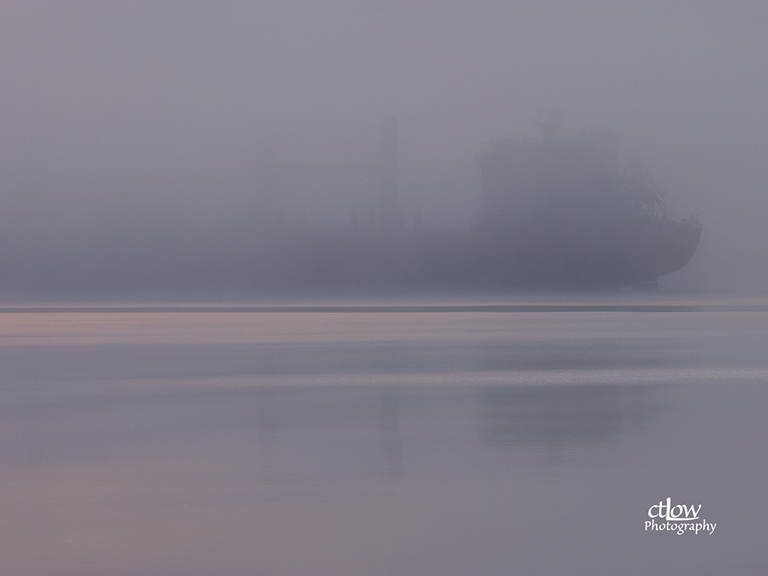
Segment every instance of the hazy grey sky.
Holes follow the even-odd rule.
[[[71,211],[81,219],[100,218],[99,205],[139,205],[148,198],[165,210],[228,211],[246,196],[253,180],[254,139],[266,122],[274,126],[284,153],[322,158],[356,149],[358,134],[390,114],[400,121],[403,197],[436,223],[465,222],[474,208],[479,184],[473,155],[484,142],[525,132],[535,136],[535,107],[561,109],[565,117],[564,134],[598,125],[621,134],[625,152],[643,154],[680,215],[697,212],[706,227],[699,253],[690,267],[700,276],[765,277],[767,265],[768,167],[768,6],[765,2],[433,1],[147,1],[5,1],[0,1],[0,221],[15,227],[53,225]],[[11,247],[14,234],[5,231],[2,242]]]

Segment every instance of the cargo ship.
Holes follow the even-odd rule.
[[[540,112],[537,119],[543,135],[539,140],[511,139],[491,144],[475,156],[480,172],[480,201],[474,224],[464,228],[428,228],[418,223],[406,228],[397,199],[397,123],[393,118],[385,123],[379,151],[380,206],[366,228],[355,222],[348,228],[323,229],[303,226],[274,228],[269,245],[281,247],[257,256],[258,286],[304,291],[349,290],[376,291],[405,290],[552,290],[613,289],[631,286],[640,289],[655,289],[659,277],[679,270],[689,262],[697,247],[702,229],[696,219],[674,219],[666,199],[639,158],[629,158],[623,168],[617,154],[617,137],[596,131],[569,138],[554,137],[561,118],[556,113]]]
[[[31,231],[21,259],[6,251],[0,259],[1,294],[22,297],[135,297],[160,298],[241,297],[255,295],[345,295],[466,293],[537,290],[594,290],[633,287],[653,290],[659,277],[678,271],[694,256],[702,229],[695,219],[674,219],[665,197],[639,158],[619,160],[615,136],[595,131],[568,138],[557,138],[558,114],[539,113],[540,139],[510,139],[489,144],[475,155],[479,171],[478,202],[473,223],[464,227],[429,227],[411,210],[408,221],[398,189],[398,124],[393,118],[380,125],[377,153],[368,165],[288,165],[279,161],[273,137],[264,138],[257,155],[249,206],[241,205],[237,215],[213,226],[194,225],[180,216],[129,220],[120,215],[91,227]],[[348,226],[322,227],[311,218],[290,218],[288,206],[308,206],[291,198],[287,173],[298,173],[299,187],[306,177],[314,185],[349,174],[363,172],[366,191],[355,196],[353,202],[369,203],[367,218],[360,218],[352,209]]]

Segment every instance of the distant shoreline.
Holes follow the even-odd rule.
[[[41,313],[520,313],[569,312],[641,312],[645,313],[680,312],[768,312],[768,305],[681,305],[669,304],[651,305],[639,304],[631,305],[555,304],[516,304],[514,305],[357,305],[341,306],[337,305],[251,306],[123,306],[116,307],[102,306],[90,306],[86,307],[70,306],[0,307],[0,314]]]

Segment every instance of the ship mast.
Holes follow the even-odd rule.
[[[389,117],[382,124],[382,132],[378,150],[378,166],[380,173],[380,225],[382,229],[392,229],[396,227],[398,219],[398,184],[397,180],[398,148],[398,125],[396,117]]]
[[[261,214],[272,214],[275,206],[275,194],[280,174],[301,174],[324,175],[364,173],[371,176],[379,181],[379,201],[378,216],[372,212],[372,221],[376,222],[381,229],[392,230],[402,224],[401,211],[398,204],[398,123],[396,117],[391,117],[376,125],[381,127],[381,134],[377,148],[376,161],[371,164],[349,163],[312,165],[313,164],[285,164],[278,162],[274,134],[271,126],[266,126],[259,135],[257,165],[258,178],[257,182],[258,198],[256,209]]]

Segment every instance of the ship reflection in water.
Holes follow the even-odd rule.
[[[567,386],[525,387],[491,387],[484,390],[482,397],[482,421],[484,437],[488,445],[502,448],[520,446],[528,444],[549,450],[561,447],[583,444],[610,442],[623,433],[636,431],[646,424],[654,409],[655,388],[643,385],[620,387],[587,385],[574,387]]]
[[[203,574],[576,574],[765,574],[768,560],[763,542],[768,500],[764,496],[768,364],[762,352],[768,347],[767,308],[730,306],[601,312],[421,313],[182,313],[76,312],[4,314],[0,350],[0,573],[29,575]],[[647,532],[648,508],[666,499],[701,506],[701,517],[718,525],[713,535]]]

